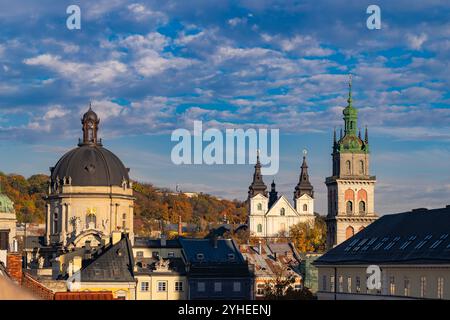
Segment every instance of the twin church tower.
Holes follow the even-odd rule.
[[[332,160],[332,175],[325,180],[328,192],[328,212],[326,217],[327,231],[327,247],[331,248],[341,243],[377,219],[374,207],[374,189],[376,178],[370,175],[370,158],[368,132],[366,128],[363,140],[357,126],[358,112],[352,105],[352,85],[350,80],[349,87],[348,105],[343,111],[345,126],[338,139],[334,130]],[[309,180],[306,152],[303,157],[299,180],[294,192],[294,208],[283,195],[279,197],[273,181],[271,193],[267,194],[267,188],[263,181],[259,159],[256,164],[252,183],[249,188],[248,198],[249,214],[249,228],[252,236],[265,238],[287,236],[291,226],[301,222],[314,223],[314,190]]]

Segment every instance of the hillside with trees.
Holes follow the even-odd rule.
[[[134,195],[136,199],[135,204],[135,223],[138,234],[146,235],[156,228],[155,223],[172,224],[177,223],[180,215],[184,223],[198,225],[198,229],[206,232],[207,225],[221,223],[226,219],[230,224],[238,224],[245,223],[246,210],[243,203],[237,200],[225,200],[206,194],[201,193],[193,197],[189,197],[182,193],[176,193],[167,189],[159,189],[148,183],[133,182]],[[14,203],[18,221],[41,223],[45,222],[45,204],[44,197],[47,193],[49,176],[40,173],[27,178],[17,174],[5,174],[0,171],[0,187],[3,193],[9,196]]]

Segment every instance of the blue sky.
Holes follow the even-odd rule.
[[[331,170],[331,141],[333,127],[342,125],[342,109],[346,104],[348,72],[354,75],[354,104],[360,111],[360,127],[368,125],[372,152],[371,172],[377,176],[376,207],[380,214],[396,212],[417,207],[440,207],[450,203],[450,95],[449,91],[450,69],[450,3],[446,1],[376,1],[381,8],[382,30],[366,29],[366,9],[372,1],[274,1],[264,0],[230,1],[128,1],[118,0],[74,1],[24,0],[12,2],[0,0],[0,170],[28,175],[39,172],[46,173],[62,154],[74,146],[80,136],[80,117],[91,99],[102,120],[100,133],[106,146],[120,156],[131,170],[132,178],[172,188],[178,183],[185,191],[202,191],[229,198],[245,199],[253,168],[247,165],[203,166],[174,166],[170,160],[170,132],[178,127],[192,130],[193,120],[202,120],[205,127],[264,127],[280,129],[280,170],[275,178],[280,192],[291,198],[298,176],[302,149],[307,147],[312,182],[315,186],[317,212],[326,213],[324,180]],[[82,29],[74,31],[66,29],[66,9],[72,3],[81,7]],[[273,177],[266,177],[265,181],[268,185]]]

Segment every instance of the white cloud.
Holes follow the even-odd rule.
[[[417,50],[421,50],[424,43],[424,42],[428,40],[428,36],[424,33],[422,33],[419,35],[408,34],[407,37],[408,44],[412,49]]]
[[[61,60],[61,57],[49,54],[43,54],[32,58],[28,58],[23,61],[26,65],[45,67],[58,73],[63,77],[71,81],[76,80],[81,84],[84,83],[93,83],[95,84],[108,83],[116,79],[119,75],[124,74],[127,70],[127,66],[119,61],[113,60],[95,63],[94,64],[70,62]]]

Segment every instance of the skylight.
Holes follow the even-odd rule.
[[[382,239],[381,242],[376,245],[373,249],[373,250],[377,250],[382,246],[386,243],[385,242],[390,238],[386,237]]]
[[[425,240],[423,240],[416,245],[415,249],[421,249],[428,241],[429,240],[432,238],[432,235],[428,235],[423,239]]]
[[[388,250],[392,248],[400,239],[400,237],[395,237],[384,249],[384,250]]]
[[[372,238],[362,249],[362,251],[367,251],[372,244],[373,246],[373,243],[379,238],[374,237],[376,238]]]
[[[358,251],[364,243],[365,243],[370,239],[362,239],[358,244],[353,250],[354,251]]]
[[[445,234],[441,235],[439,239],[434,242],[430,247],[430,249],[434,249],[438,247],[448,236],[448,234]]]
[[[417,237],[415,236],[410,236],[407,241],[403,243],[401,247],[398,249],[402,250],[406,249]]]
[[[361,239],[354,239],[344,250],[344,251],[348,251],[352,249],[351,248]]]

